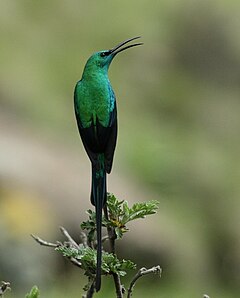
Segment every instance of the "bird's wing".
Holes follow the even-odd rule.
[[[113,91],[110,85],[109,89],[110,101],[110,109],[109,122],[107,127],[103,126],[96,117],[96,127],[93,126],[93,121],[89,127],[83,127],[81,120],[81,116],[78,110],[78,96],[77,88],[81,88],[81,81],[79,81],[75,87],[74,98],[75,113],[77,121],[79,132],[85,149],[94,167],[97,163],[97,158],[99,153],[104,153],[105,161],[105,168],[107,173],[111,172],[115,147],[116,147],[117,133],[117,110],[115,96]]]
[[[112,172],[111,171],[113,161],[114,153],[116,145],[117,137],[117,111],[116,102],[115,100],[114,108],[112,112],[111,111],[110,124],[108,138],[108,139],[105,151],[105,164],[106,172],[108,173]]]
[[[93,127],[91,126],[88,128],[84,128],[82,124],[80,115],[78,110],[77,99],[78,101],[77,87],[80,85],[81,81],[79,81],[76,85],[74,92],[74,104],[75,114],[77,122],[79,132],[85,149],[92,163],[95,164],[97,160],[97,155],[91,148],[92,146],[86,141],[93,138],[89,138],[89,135],[93,135],[94,134]]]
[[[108,86],[109,104],[109,121],[107,127],[102,126],[99,122],[98,120],[97,123],[97,138],[101,143],[101,147],[103,151],[105,159],[105,169],[108,174],[111,172],[112,165],[113,161],[114,153],[116,145],[117,137],[117,111],[116,100],[114,92],[110,84],[110,82]]]

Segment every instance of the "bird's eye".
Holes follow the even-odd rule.
[[[108,55],[108,52],[101,52],[100,55],[102,57],[104,57]]]

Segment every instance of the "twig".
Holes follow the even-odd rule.
[[[73,239],[64,227],[60,227],[60,230],[62,233],[68,240],[71,245],[77,249],[79,249],[79,246]]]
[[[123,298],[123,285],[122,287],[121,282],[119,274],[113,273],[113,275],[112,273],[115,285],[116,292],[117,298]]]
[[[110,252],[114,254],[115,254],[115,241],[117,237],[115,232],[114,229],[108,226],[107,228],[109,241],[110,247]],[[107,207],[105,204],[104,210],[104,214],[107,220],[109,219],[108,216],[108,212]]]
[[[130,298],[132,295],[133,289],[136,283],[139,278],[145,275],[150,274],[152,273],[157,274],[161,277],[161,274],[162,270],[159,265],[157,266],[155,266],[149,269],[144,268],[144,267],[140,269],[134,277],[130,284],[128,291],[128,293],[127,298]]]
[[[11,290],[10,286],[10,282],[1,281],[3,282],[1,282],[2,284],[0,287],[0,297],[2,297],[4,293],[8,290]]]
[[[88,247],[87,239],[87,235],[82,231],[80,233],[80,238],[84,247]]]
[[[78,267],[82,268],[82,266],[81,262],[79,262],[76,258],[72,257],[68,258],[70,259],[71,263]]]
[[[49,247],[53,247],[55,248],[60,246],[62,244],[58,243],[54,243],[48,242],[44,240],[43,240],[39,237],[32,234],[31,235],[31,236],[35,241],[41,245]]]
[[[107,235],[105,236],[103,236],[102,239],[102,243],[106,242],[106,240],[109,240],[109,236]]]
[[[65,245],[60,242],[54,243],[48,242],[44,240],[39,237],[32,234],[31,233],[32,238],[39,244],[43,246],[51,247],[55,248],[63,246],[64,247]],[[72,263],[76,266],[82,268],[82,264],[76,259],[73,257],[69,257],[71,258],[68,258],[71,262]],[[66,231],[63,227],[64,233],[65,235]],[[72,245],[72,240],[71,243]],[[69,236],[70,238],[70,235]],[[69,241],[69,238],[68,239]]]

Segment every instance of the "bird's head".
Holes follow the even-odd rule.
[[[131,38],[124,41],[119,44],[113,48],[112,49],[100,51],[93,54],[88,60],[86,64],[84,72],[85,71],[87,70],[98,71],[104,70],[102,71],[107,71],[114,57],[119,53],[123,51],[132,47],[141,45],[144,43],[141,43],[143,42],[130,44],[124,47],[123,46],[132,41],[136,39],[140,38],[140,36],[137,37]]]

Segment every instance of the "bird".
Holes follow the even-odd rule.
[[[110,174],[112,167],[117,138],[118,125],[117,120],[117,111],[116,98],[108,76],[108,69],[114,57],[121,52],[132,47],[138,46],[144,44],[141,42],[129,44],[128,43],[141,37],[137,36],[126,40],[118,44],[114,47],[108,50],[104,50],[96,52],[90,56],[86,63],[82,74],[82,78],[76,84],[74,91],[74,106],[76,119],[78,128],[83,145],[91,163],[92,173],[91,195],[90,196],[91,203],[95,206],[96,218],[97,260],[96,267],[95,288],[97,292],[101,289],[102,241],[102,210],[106,204],[107,194],[107,187],[106,174]]]

